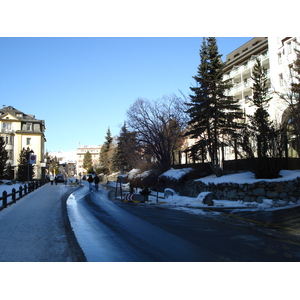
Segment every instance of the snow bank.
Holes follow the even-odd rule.
[[[274,179],[256,179],[254,173],[250,172],[236,173],[234,174],[224,175],[220,177],[216,177],[216,175],[212,175],[202,178],[195,180],[196,181],[201,181],[206,184],[211,183],[217,184],[220,183],[235,183],[242,184],[249,183],[249,184],[261,181],[271,182],[288,181],[293,180],[300,176],[300,171],[298,170],[283,170],[279,173],[282,177]]]

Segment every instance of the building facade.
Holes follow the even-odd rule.
[[[284,117],[289,105],[289,101],[283,100],[289,98],[291,93],[291,85],[293,78],[293,73],[292,69],[296,56],[295,49],[299,49],[300,37],[255,37],[226,56],[226,63],[224,80],[229,80],[233,85],[228,94],[238,100],[245,117],[245,122],[247,122],[247,115],[253,115],[255,108],[251,101],[253,97],[253,80],[251,79],[256,59],[259,59],[266,72],[267,79],[267,91],[271,99],[268,110],[271,120],[281,125],[284,121]],[[225,159],[233,159],[234,155],[231,148],[225,149]],[[298,155],[290,142],[288,152],[290,157],[297,157]]]
[[[245,122],[248,122],[248,115],[253,115],[256,107],[252,104],[253,94],[253,80],[252,80],[254,68],[257,59],[259,59],[265,71],[267,79],[267,92],[272,99],[269,103],[268,113],[269,113],[271,120],[280,124],[284,123],[287,116],[289,101],[283,100],[290,98],[291,90],[291,84],[293,80],[293,63],[297,58],[295,49],[300,50],[299,41],[300,43],[300,37],[255,37],[242,45],[227,55],[226,58],[223,79],[232,84],[232,88],[227,91],[227,95],[232,96],[239,101],[240,106],[243,112]],[[192,163],[188,153],[183,150],[187,149],[196,142],[192,139],[187,139],[180,155],[179,161],[182,163]],[[230,160],[235,159],[235,154],[232,147],[224,147],[224,160]],[[293,142],[288,138],[288,153],[289,157],[299,157],[298,153],[293,147]],[[195,162],[202,162],[200,160]]]
[[[83,146],[79,145],[79,147],[77,149],[77,175],[81,175],[87,174],[87,170],[83,168],[83,162],[85,154],[88,152],[90,153],[92,158],[92,163],[95,171],[100,165],[100,160],[99,162],[100,156],[101,145],[96,145],[92,146],[86,145]]]
[[[35,178],[40,178],[43,176],[44,160],[44,145],[46,141],[44,133],[45,131],[45,124],[44,120],[37,120],[34,115],[25,114],[11,106],[7,106],[3,105],[2,109],[0,109],[0,123],[1,135],[4,139],[6,144],[5,149],[7,150],[9,159],[6,163],[11,165],[13,169],[12,177],[16,178],[19,157],[20,153],[23,148],[32,150],[36,156],[36,163],[34,166]]]
[[[67,151],[69,152],[63,151],[52,151],[48,153],[50,160],[52,160],[56,157],[58,164],[59,164],[58,173],[63,174],[65,178],[72,177],[76,176],[76,164],[77,164],[76,160],[77,158],[76,151]]]

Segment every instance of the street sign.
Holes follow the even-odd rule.
[[[36,164],[36,155],[30,155],[29,160],[29,164]]]

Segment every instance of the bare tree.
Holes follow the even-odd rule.
[[[128,124],[137,134],[138,139],[151,154],[159,165],[164,169],[168,169],[171,164],[173,151],[179,148],[179,142],[184,128],[186,128],[187,120],[187,116],[185,113],[186,108],[185,101],[173,94],[171,95],[165,96],[155,101],[151,101],[146,99],[138,98],[133,104],[127,112],[128,120]]]

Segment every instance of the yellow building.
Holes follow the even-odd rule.
[[[13,176],[15,179],[20,153],[23,148],[33,150],[35,156],[36,154],[36,162],[34,171],[35,173],[35,178],[42,178],[42,168],[44,165],[44,144],[46,141],[44,133],[45,129],[45,124],[44,120],[37,120],[34,115],[25,114],[11,106],[7,106],[3,105],[3,107],[0,111],[0,125],[1,135],[4,139],[6,144],[5,148],[8,152],[8,158],[7,164],[10,163],[14,170]]]

